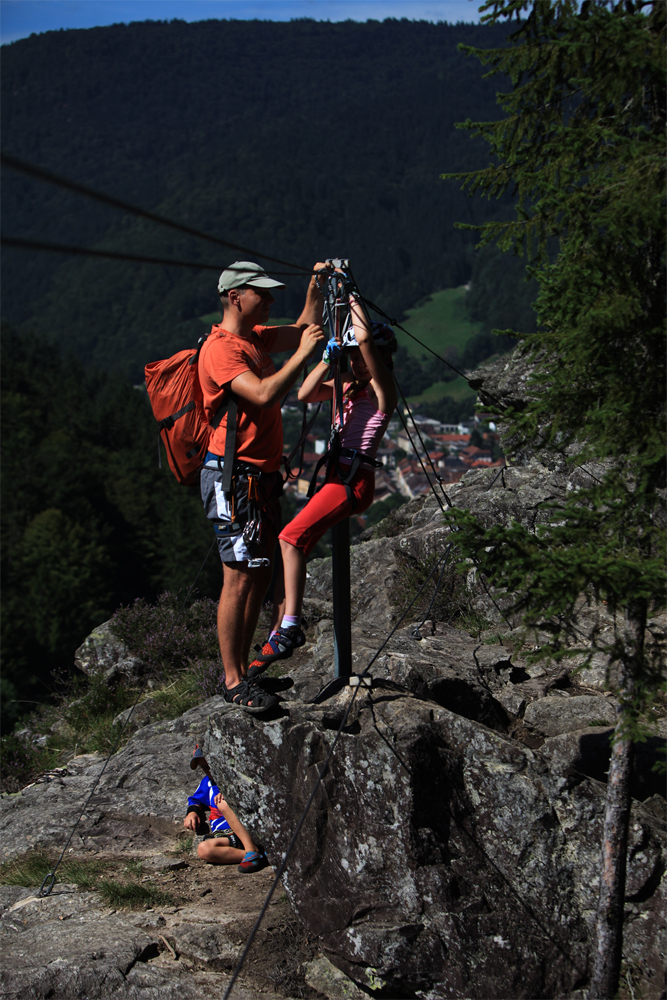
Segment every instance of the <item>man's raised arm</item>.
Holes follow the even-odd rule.
[[[263,408],[270,408],[284,396],[295,383],[302,369],[316,349],[323,344],[325,338],[322,327],[312,323],[299,333],[298,347],[293,356],[287,360],[281,369],[273,375],[260,379],[251,371],[244,372],[232,380],[230,387],[234,393],[247,401]]]
[[[323,314],[323,297],[317,285],[315,273],[313,275],[308,286],[305,304],[301,314],[294,325],[278,327],[275,342],[270,353],[276,353],[286,350],[293,350],[299,346],[301,334],[308,326],[315,325],[321,326]],[[318,261],[312,269],[316,272],[326,268],[326,264]]]

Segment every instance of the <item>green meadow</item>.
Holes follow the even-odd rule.
[[[434,293],[406,312],[406,318],[401,325],[433,351],[441,355],[448,347],[456,347],[460,354],[470,337],[481,330],[480,324],[471,323],[466,315],[465,302],[466,289],[464,285],[457,288],[442,290]],[[401,331],[397,330],[398,343],[408,348],[411,353],[420,358],[432,358],[428,351],[418,344],[412,338]]]
[[[454,381],[446,382],[436,382],[418,395],[408,397],[409,403],[431,403],[436,402],[445,396],[451,397],[457,400],[462,400],[467,397],[474,398],[477,392],[471,388],[465,379],[461,377],[457,377]]]

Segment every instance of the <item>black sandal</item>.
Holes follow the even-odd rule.
[[[247,679],[244,679],[232,689],[224,688],[224,697],[226,702],[248,712],[255,713],[263,712],[278,704],[278,699],[259,687],[248,683]]]

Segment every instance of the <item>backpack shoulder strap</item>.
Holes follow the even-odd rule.
[[[223,404],[227,412],[227,421],[223,473],[221,486],[224,493],[230,492],[232,482],[236,440],[238,408],[237,400],[234,394],[228,389],[226,404]],[[219,409],[214,418],[215,426],[219,424],[222,414]]]
[[[210,426],[214,429],[218,427],[223,417],[227,412],[227,423],[225,444],[223,476],[221,485],[224,492],[230,492],[232,480],[236,440],[238,409],[237,399],[231,390],[227,388],[225,398],[210,422]],[[190,360],[190,364],[198,363],[200,353],[204,342],[207,338],[208,334],[199,339],[196,352]]]

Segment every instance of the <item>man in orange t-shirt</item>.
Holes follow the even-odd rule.
[[[229,493],[222,489],[227,422],[226,413],[210,438],[209,451],[201,475],[201,493],[207,515],[213,522],[223,567],[223,583],[218,612],[218,633],[225,674],[225,699],[250,711],[263,711],[277,700],[247,679],[247,659],[264,595],[270,583],[273,554],[280,525],[279,497],[282,491],[281,461],[283,444],[281,402],[324,337],[321,325],[323,300],[313,276],[309,285],[304,310],[294,326],[270,327],[266,325],[273,300],[271,289],[285,285],[271,278],[255,263],[243,261],[234,263],[220,275],[218,289],[223,306],[223,322],[213,327],[199,354],[199,373],[206,413],[210,422],[232,392],[238,406],[233,483]],[[270,352],[295,351],[277,373]],[[318,262],[315,271],[326,267]]]

